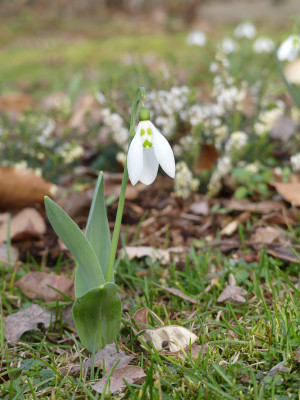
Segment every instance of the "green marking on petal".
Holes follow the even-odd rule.
[[[152,134],[152,132],[150,128],[147,128],[147,134],[151,136]]]
[[[147,140],[144,140],[143,144],[143,148],[146,149],[147,147],[151,148],[152,147],[152,143],[146,139]]]
[[[141,136],[145,135],[146,131],[145,133],[145,129],[141,129],[140,136]]]

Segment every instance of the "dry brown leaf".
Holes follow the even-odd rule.
[[[199,345],[194,343],[190,346],[192,347],[186,350],[192,358],[196,358],[200,355],[198,354],[204,355],[206,354],[209,347],[207,344],[201,345]],[[179,355],[180,358],[185,358],[185,354],[181,352]]]
[[[202,215],[207,216],[209,213],[209,207],[208,202],[207,200],[203,200],[201,201],[195,202],[190,205],[189,210],[193,213],[197,215]]]
[[[3,243],[1,244],[0,245],[0,265],[6,267],[10,267],[14,266],[17,262],[19,258],[19,253],[17,249],[13,247],[7,245]]]
[[[4,333],[5,337],[8,342],[18,342],[21,337],[25,332],[30,331],[34,331],[38,330],[38,325],[43,324],[45,328],[50,327],[51,315],[45,311],[39,306],[34,304],[28,308],[8,316],[4,318]]]
[[[44,220],[38,211],[32,208],[25,208],[17,214],[12,218],[9,226],[9,221],[3,223],[0,227],[0,243],[7,240],[8,228],[10,228],[10,236],[11,240],[22,240],[27,239],[38,238],[46,232],[46,225]]]
[[[156,286],[157,286],[165,291],[166,291],[187,301],[193,304],[197,304],[198,303],[196,299],[185,294],[180,290],[175,288],[169,288],[154,282],[152,283]],[[135,317],[134,318],[135,320]]]
[[[286,372],[290,372],[290,368],[287,367],[285,361],[283,361],[277,364],[273,367],[272,367],[270,371],[268,371],[266,375],[269,376],[274,376],[278,374],[279,373]]]
[[[124,381],[125,379],[128,384],[136,384],[141,383],[145,380],[146,375],[142,368],[135,366],[130,366],[126,366],[121,368],[117,368],[114,370],[106,387],[106,394],[110,393],[115,393],[119,392],[127,387]],[[91,387],[99,393],[103,392],[105,385],[108,379],[108,373],[103,378],[99,380],[96,384]]]
[[[238,286],[236,286],[236,282],[234,276],[231,274],[229,274],[229,284],[225,287],[223,291],[219,296],[217,300],[217,302],[221,303],[224,302],[229,302],[237,304],[245,304],[245,298],[244,298],[247,294],[246,290]]]
[[[282,201],[278,201],[268,200],[260,202],[251,202],[247,200],[240,200],[232,199],[228,201],[224,201],[224,206],[227,208],[237,211],[245,211],[261,213],[268,213],[277,211],[281,211],[284,206],[284,204]]]
[[[220,235],[225,236],[230,236],[237,230],[239,223],[239,221],[238,220],[234,220],[229,223],[221,230]]]
[[[300,206],[300,183],[298,182],[273,182],[272,184],[275,188],[278,193],[288,202],[295,206]]]
[[[124,367],[129,364],[130,361],[136,357],[126,355],[124,351],[116,348],[116,344],[112,343],[107,345],[102,349],[97,352],[94,357],[94,367],[98,367],[99,365],[103,366],[104,362],[105,370],[106,375],[110,371],[118,360],[119,360],[117,367],[117,369]],[[92,364],[92,358],[90,358],[84,362],[84,369],[90,369]]]
[[[253,243],[270,244],[281,239],[279,238],[284,238],[282,232],[274,227],[269,226],[267,227],[259,227],[251,236],[250,241],[255,242]]]
[[[32,106],[32,101],[31,97],[24,93],[8,93],[6,94],[1,96],[0,99],[0,110],[16,112],[23,112],[27,109]]]
[[[50,285],[57,289],[61,292],[73,298],[74,298],[74,282],[70,279],[63,275],[57,275],[53,273],[48,274],[44,272],[35,271],[29,273],[25,275],[15,283],[15,286],[19,288],[28,298],[35,299],[37,298],[42,299],[48,302],[54,301],[57,299],[63,299],[63,296],[53,289],[47,285]]]
[[[284,74],[287,80],[292,83],[299,85],[300,85],[300,58],[297,58],[297,59],[286,64],[286,65],[284,69]]]
[[[276,121],[270,133],[270,137],[273,139],[278,140],[285,142],[289,141],[294,134],[297,125],[296,124],[292,119],[285,115],[281,115]]]
[[[149,312],[147,308],[145,306],[137,311],[136,312],[133,317],[133,319],[138,327],[140,331],[143,330],[148,327],[148,318]]]
[[[267,254],[271,255],[276,258],[278,258],[284,261],[288,262],[295,263],[299,264],[300,262],[299,260],[290,249],[282,247],[275,247],[271,246],[273,247],[268,247],[266,250]]]
[[[0,167],[0,184],[1,190],[0,203],[0,207],[5,208],[21,208],[32,203],[43,203],[45,195],[50,196],[56,194],[56,186],[46,181],[41,177],[37,176],[32,170],[26,169],[22,169],[11,167]]]
[[[153,261],[160,261],[162,265],[168,264],[171,260],[171,256],[174,252],[178,254],[184,251],[181,247],[172,248],[168,248],[167,250],[158,249],[148,246],[127,246],[119,252],[124,259],[126,253],[130,261],[135,258],[140,258],[149,257]]]

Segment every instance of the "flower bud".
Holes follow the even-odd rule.
[[[146,107],[142,107],[139,112],[139,120],[142,121],[146,121],[150,120],[150,112]]]

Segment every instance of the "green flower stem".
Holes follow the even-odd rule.
[[[118,206],[114,228],[112,239],[110,255],[105,279],[106,282],[113,281],[113,270],[120,230],[123,212],[124,207],[126,190],[127,186],[128,178],[127,162],[126,162],[123,175]],[[131,118],[130,125],[129,140],[128,149],[134,136],[135,130],[135,123],[137,115],[137,109],[140,101],[141,101],[140,97],[145,97],[145,90],[143,87],[139,87],[134,98],[132,105]]]

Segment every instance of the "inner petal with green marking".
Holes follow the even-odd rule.
[[[153,145],[152,140],[152,132],[150,128],[151,127],[144,127],[146,128],[142,128],[140,132],[140,137],[141,135],[143,145],[143,149],[152,148]]]

